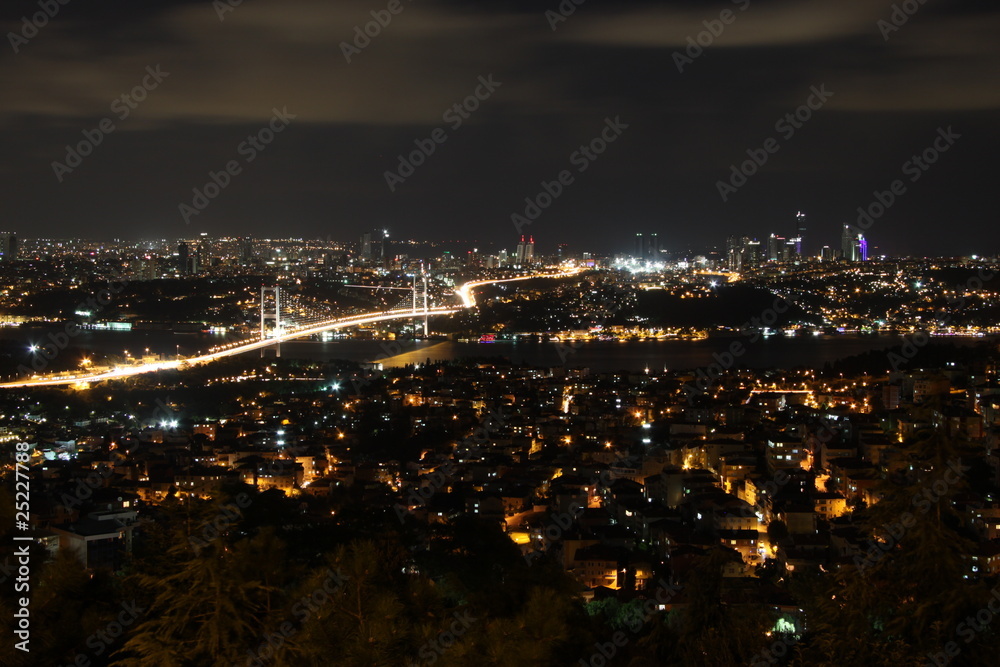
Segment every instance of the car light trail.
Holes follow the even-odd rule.
[[[568,277],[580,273],[584,269],[574,268],[553,273],[539,274],[503,279],[472,281],[464,284],[454,291],[462,301],[461,306],[443,306],[425,309],[402,309],[374,312],[337,319],[321,324],[280,334],[265,340],[252,341],[225,349],[181,360],[171,360],[118,368],[98,373],[70,375],[60,374],[55,377],[43,377],[0,383],[0,387],[7,388],[86,384],[164,370],[170,370],[202,364],[268,347],[286,341],[348,327],[428,315],[450,315],[475,306],[476,302],[473,290],[484,285],[520,281],[539,278],[555,278]]]

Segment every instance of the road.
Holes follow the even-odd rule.
[[[41,376],[10,382],[0,383],[0,387],[7,388],[86,384],[164,370],[184,368],[265,348],[283,342],[332,330],[374,323],[407,318],[453,314],[477,306],[473,290],[484,285],[519,281],[541,278],[555,278],[566,277],[580,273],[584,269],[570,269],[553,273],[535,274],[506,279],[472,281],[464,284],[454,291],[462,301],[461,305],[436,307],[425,310],[402,309],[374,312],[337,319],[284,333],[268,339],[237,343],[212,349],[206,354],[194,357],[121,367],[98,373],[61,374],[54,376]]]

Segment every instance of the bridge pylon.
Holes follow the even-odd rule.
[[[413,299],[413,310],[415,314],[421,310],[424,312],[423,320],[423,328],[425,337],[429,336],[428,313],[429,304],[428,287],[428,275],[425,269],[423,262],[421,262],[421,266],[420,273],[413,276],[413,287],[412,291]]]
[[[260,316],[260,341],[266,340],[267,334],[267,324],[268,320],[273,320],[274,324],[273,329],[275,337],[281,335],[280,288],[277,286],[273,287],[261,287]],[[280,342],[275,344],[276,357],[281,357],[281,351]],[[266,348],[262,348],[260,356],[264,357]],[[268,299],[269,294],[273,295],[272,299]]]

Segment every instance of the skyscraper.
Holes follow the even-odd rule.
[[[780,261],[785,259],[786,249],[785,250],[786,238],[775,235],[773,232],[768,239],[768,244],[767,257],[768,261]]]
[[[18,243],[16,233],[10,232],[0,232],[0,261],[7,262],[13,261],[17,259]]]
[[[528,241],[525,241],[525,235],[522,235],[520,241],[517,246],[515,255],[517,264],[523,266],[532,264],[534,261],[534,245],[533,236],[528,237]]]
[[[189,246],[189,241],[181,241],[178,246],[178,267],[181,273],[187,275],[192,275],[198,272],[198,262],[197,253],[192,252],[193,241]]]
[[[857,254],[856,250],[855,237],[849,225],[845,223],[843,226],[841,240],[841,249],[843,259],[847,261],[857,261]]]
[[[843,227],[841,241],[841,250],[843,258],[848,261],[855,262],[863,262],[868,261],[868,242],[863,233],[852,230],[848,224],[844,224]]]
[[[803,249],[804,239],[806,232],[806,215],[800,211],[796,215],[796,233],[794,237],[796,249],[796,253],[800,258],[803,254]]]
[[[761,259],[761,242],[746,236],[740,237],[732,236],[727,239],[727,257],[729,270],[737,272],[750,268],[759,266]]]
[[[634,255],[635,258],[648,261],[655,261],[659,259],[661,254],[661,250],[657,233],[648,233],[650,234],[637,233],[635,238]]]
[[[380,262],[384,260],[386,256],[385,249],[385,244],[389,234],[387,230],[373,230],[362,235],[360,246],[360,258],[364,261],[376,261]]]
[[[733,236],[727,237],[727,258],[730,271],[740,271],[742,262],[742,255],[743,239]]]
[[[372,259],[373,250],[372,245],[372,232],[366,232],[361,236],[360,247],[360,258],[366,261]]]

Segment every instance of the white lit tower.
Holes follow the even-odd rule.
[[[428,283],[428,275],[421,260],[419,274],[414,273],[413,280],[413,309],[414,313],[418,312],[422,307],[424,313],[423,322],[424,335],[426,338],[429,334],[428,312],[429,306]]]
[[[527,242],[525,235],[522,235],[516,249],[516,260],[519,266],[531,265],[534,261],[534,243],[533,236],[527,237]]]
[[[806,228],[806,215],[800,211],[796,215],[796,234],[794,238],[796,255],[801,258],[802,254],[802,250]]]

